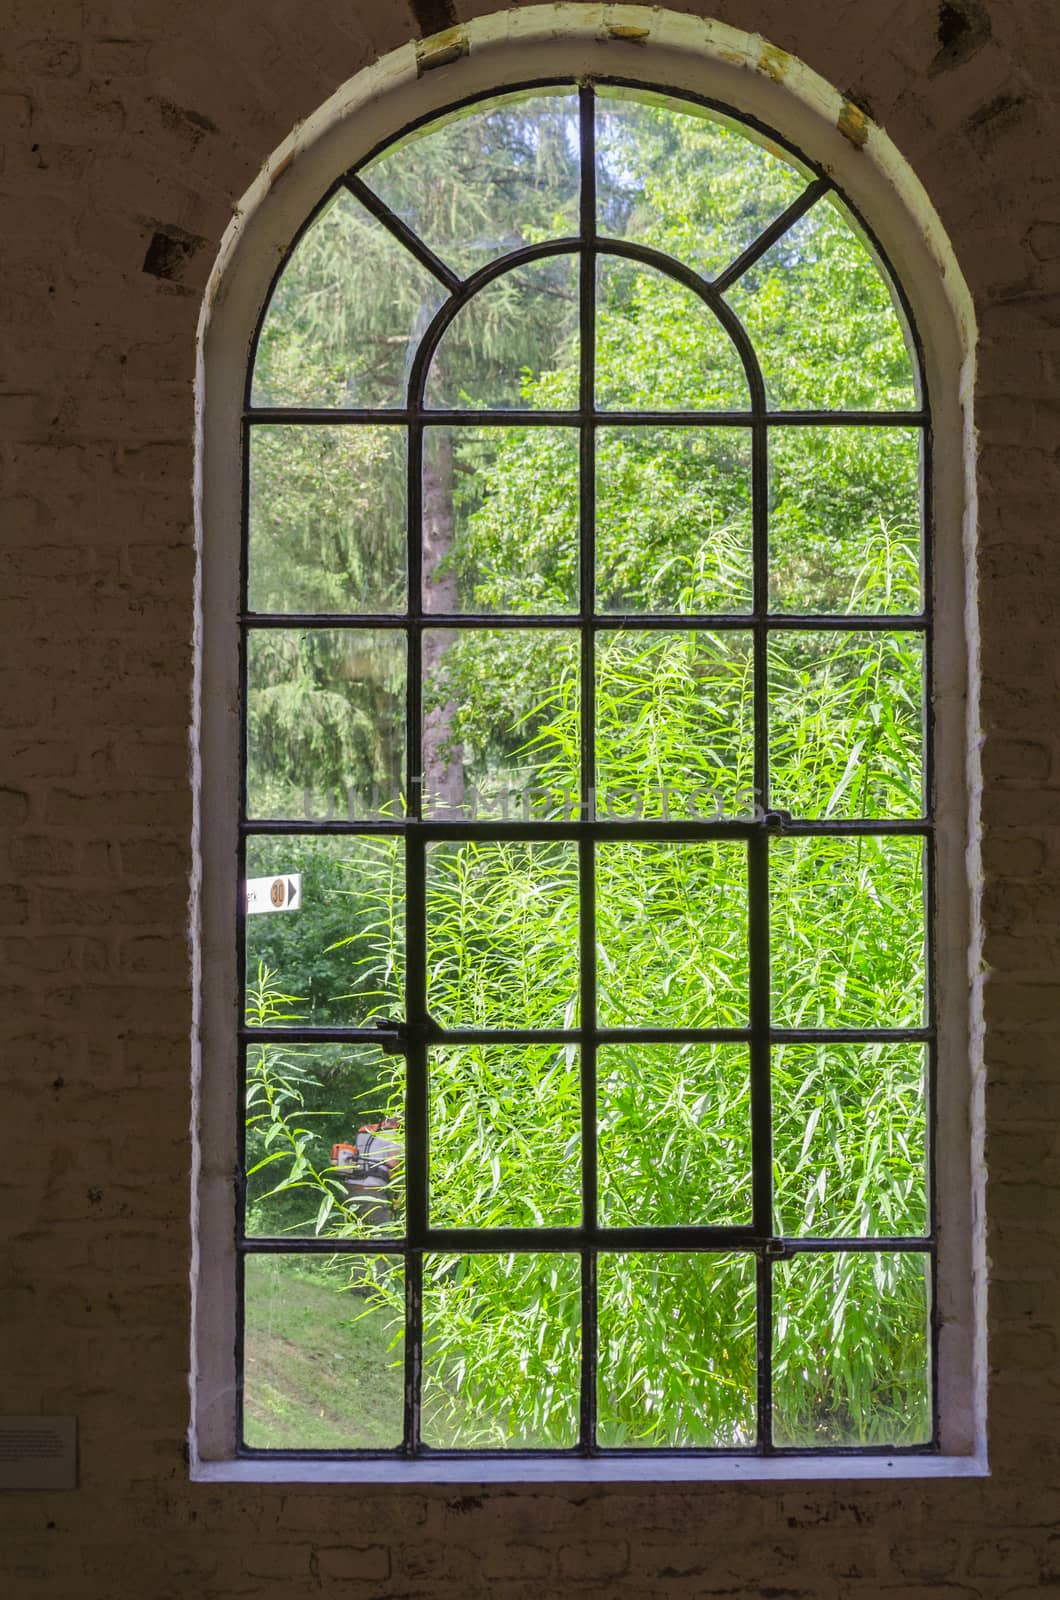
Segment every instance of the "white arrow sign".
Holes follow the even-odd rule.
[[[285,873],[274,876],[248,879],[246,884],[247,896],[246,909],[248,914],[256,914],[298,910],[301,904],[301,873]]]

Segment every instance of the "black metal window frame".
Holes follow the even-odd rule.
[[[244,1263],[251,1254],[392,1256],[405,1262],[404,1434],[396,1449],[261,1449],[238,1443],[240,1457],[275,1459],[545,1459],[706,1457],[833,1458],[934,1454],[940,1449],[937,1277],[934,775],[932,700],[931,426],[922,349],[909,301],[870,225],[826,171],[776,131],[728,105],[660,84],[599,75],[587,81],[552,77],[512,84],[459,101],[406,125],[399,138],[498,95],[579,89],[581,200],[578,233],[509,252],[460,279],[357,175],[395,139],[374,148],[331,186],[295,235],[270,284],[251,348],[244,396],[241,447],[243,469],[240,637],[240,884],[246,879],[246,841],[253,836],[397,836],[404,840],[406,887],[406,1015],[378,1027],[239,1027],[241,1105],[249,1046],[279,1042],[379,1045],[406,1057],[405,1234],[359,1239],[245,1237],[245,1130],[241,1124],[236,1193],[238,1407],[242,1419],[244,1355]],[[420,1439],[423,1257],[430,1253],[554,1252],[581,1257],[580,1434],[569,1449],[437,1449]],[[600,1447],[596,1442],[597,1260],[602,1253],[749,1253],[756,1259],[757,1433],[747,1448]],[[407,637],[407,814],[402,821],[260,819],[247,815],[247,636],[258,629],[393,629]],[[477,628],[563,628],[580,634],[581,758],[579,818],[566,821],[447,820],[424,817],[420,787],[424,631]],[[624,628],[707,631],[742,630],[753,639],[755,817],[727,820],[606,820],[595,817],[594,656],[597,634]],[[906,1252],[924,1256],[929,1274],[930,1439],[924,1444],[813,1448],[776,1445],[772,1436],[773,1267],[799,1254]],[[928,1228],[922,1236],[778,1237],[773,1228],[771,1052],[777,1044],[914,1043],[926,1047]],[[408,609],[405,613],[259,613],[247,609],[250,433],[257,425],[387,425],[407,429]],[[422,592],[422,468],[425,428],[447,424],[567,427],[579,434],[580,610],[535,615],[426,612]],[[777,1028],[770,1016],[769,849],[774,839],[916,837],[924,843],[925,1009],[922,1026],[897,1028]],[[595,612],[595,435],[599,426],[745,428],[751,436],[753,606],[743,613],[621,615]],[[807,820],[769,807],[767,642],[771,633],[782,631],[909,631],[923,636],[925,814],[914,820]],[[800,614],[770,612],[768,591],[768,457],[770,429],[809,427],[907,427],[920,431],[923,610],[914,614]],[[442,1029],[427,1012],[426,859],[428,845],[442,840],[574,841],[579,859],[580,1021],[570,1028]],[[327,205],[345,189],[449,291],[416,349],[403,408],[255,407],[250,396],[257,346],[273,291],[301,239]],[[743,841],[747,847],[749,1016],[746,1028],[597,1027],[594,849],[600,841],[694,842],[712,839]],[[612,1043],[742,1043],[750,1050],[752,1221],[748,1226],[605,1227],[597,1221],[597,1048]],[[469,1229],[432,1227],[428,1207],[428,1050],[441,1044],[576,1044],[581,1062],[581,1226]],[[910,411],[770,410],[752,341],[722,295],[812,207],[828,195],[840,201],[869,242],[897,298],[913,348],[919,405]],[[692,103],[781,147],[812,175],[804,192],[713,281],[654,248],[597,234],[595,185],[595,83]],[[452,318],[488,283],[519,266],[561,253],[579,257],[580,373],[578,406],[568,411],[427,408],[423,397],[432,356]],[[598,255],[625,258],[658,270],[697,295],[727,330],[740,356],[751,394],[747,411],[605,410],[595,404],[596,264]],[[241,1017],[245,1017],[246,907],[242,890],[235,910]]]

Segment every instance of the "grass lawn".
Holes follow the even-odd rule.
[[[393,1311],[341,1288],[342,1278],[326,1261],[257,1256],[247,1259],[244,1416],[245,1444],[254,1448],[381,1449],[399,1445],[402,1433],[403,1370],[400,1343],[394,1344],[395,1323]]]

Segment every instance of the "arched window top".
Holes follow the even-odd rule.
[[[579,397],[579,339],[595,338],[595,404],[609,410],[648,405],[644,373],[614,357],[633,345],[651,373],[658,410],[916,410],[922,385],[907,312],[885,264],[827,176],[758,127],[710,105],[629,85],[605,82],[592,90],[549,84],[470,103],[430,120],[344,175],[302,233],[274,284],[259,336],[250,397],[258,408],[574,410]],[[579,286],[578,250],[593,249],[599,262],[592,304]],[[384,315],[371,288],[382,281],[391,291]],[[514,349],[505,329],[521,328],[524,350]]]

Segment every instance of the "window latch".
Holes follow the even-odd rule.
[[[429,1015],[421,1022],[402,1021],[386,1018],[375,1019],[374,1027],[379,1035],[379,1044],[384,1053],[391,1055],[405,1054],[409,1045],[424,1045],[442,1037],[442,1029]]]
[[[771,1237],[756,1247],[756,1254],[763,1260],[780,1260],[787,1259],[792,1253],[781,1238]]]

